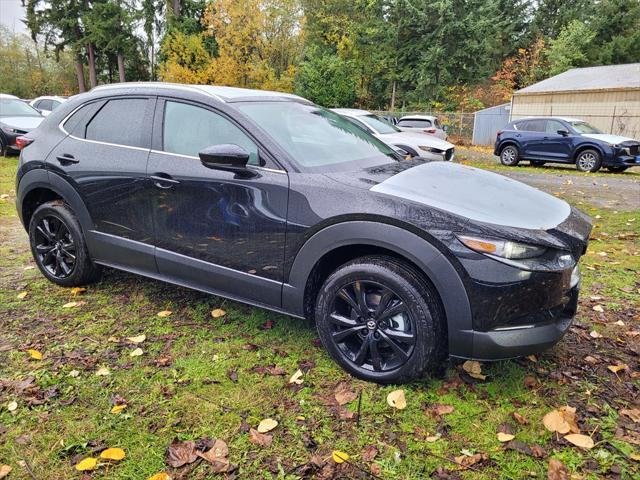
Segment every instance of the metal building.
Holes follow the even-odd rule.
[[[604,132],[640,139],[640,63],[581,68],[572,69],[515,92],[512,97],[511,110],[511,120],[532,116],[560,116],[580,118],[590,123]]]
[[[474,113],[472,144],[477,145],[493,145],[496,139],[496,135],[498,131],[505,127],[510,120],[510,103],[500,105],[480,110]]]

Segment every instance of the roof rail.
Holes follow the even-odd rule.
[[[224,101],[221,97],[206,90],[201,88],[197,85],[190,85],[165,82],[119,82],[121,83],[116,83],[101,85],[92,88],[91,91],[97,91],[121,88],[160,88],[189,91],[200,93],[213,97],[220,101]]]

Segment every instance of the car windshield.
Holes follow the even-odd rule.
[[[356,117],[379,134],[387,134],[399,132],[401,131],[396,127],[387,121],[373,114],[369,114]]]
[[[0,98],[0,116],[40,116],[39,112],[29,105],[21,100],[15,99]]]
[[[575,131],[579,133],[592,134],[600,134],[603,132],[584,121],[570,121],[569,123]]]
[[[322,107],[296,102],[249,102],[236,104],[239,109],[259,125],[304,169],[312,171],[330,171],[356,169],[379,165],[399,160],[397,156],[391,148],[343,117]]]

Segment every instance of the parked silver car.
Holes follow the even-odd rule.
[[[401,131],[417,132],[435,136],[444,140],[447,140],[448,136],[446,129],[435,116],[427,115],[411,115],[407,116],[401,117],[396,125]]]
[[[67,100],[65,97],[57,96],[41,96],[32,100],[29,104],[33,107],[37,109],[43,116],[49,115],[54,109],[58,107]]]
[[[332,110],[345,117],[355,124],[372,134],[390,146],[398,147],[406,152],[412,157],[418,156],[434,160],[452,160],[454,155],[454,145],[446,141],[433,136],[415,132],[403,131],[385,120],[366,110],[337,108]]]

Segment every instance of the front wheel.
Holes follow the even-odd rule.
[[[502,149],[500,153],[500,160],[503,165],[508,166],[516,166],[519,162],[519,154],[518,149],[512,145],[508,145]]]
[[[61,286],[68,287],[84,285],[98,279],[100,272],[100,268],[92,262],[89,257],[86,245],[79,222],[69,207],[61,201],[52,201],[40,205],[35,211],[29,223],[29,238],[33,256],[41,272],[51,281]]]
[[[428,369],[435,369],[443,359],[446,349],[442,327],[444,316],[438,299],[432,286],[421,277],[412,267],[390,257],[380,256],[369,256],[356,259],[338,268],[325,282],[317,296],[315,318],[320,338],[324,346],[335,361],[343,368],[355,376],[366,380],[384,384],[402,383],[421,377]]]
[[[606,167],[609,172],[614,173],[622,173],[627,170],[628,167],[624,166],[610,166]]]
[[[586,149],[579,153],[576,159],[576,170],[583,172],[589,172],[593,173],[598,171],[600,169],[602,161],[600,154],[597,150],[591,149]]]

